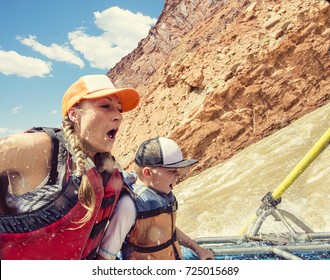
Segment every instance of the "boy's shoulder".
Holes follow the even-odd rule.
[[[147,186],[143,184],[137,184],[137,175],[135,171],[127,171],[123,170],[122,173],[124,183],[127,185],[128,189],[136,195],[141,195],[145,192],[147,191],[151,191],[151,193],[155,193],[155,195],[157,195],[156,192],[151,189]]]
[[[144,196],[151,197],[157,197],[157,193],[152,190],[152,189],[147,186],[143,184],[137,184],[133,183],[130,187],[130,189],[136,198],[137,197],[146,197]]]
[[[126,185],[130,188],[132,188],[133,184],[135,183],[137,179],[137,175],[135,171],[128,171],[122,170],[121,173],[122,171],[123,180]]]

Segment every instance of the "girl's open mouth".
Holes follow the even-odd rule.
[[[114,140],[117,132],[119,130],[115,129],[110,130],[107,134],[107,135],[110,139]]]

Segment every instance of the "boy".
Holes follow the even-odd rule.
[[[99,259],[115,259],[120,249],[122,254],[123,259],[158,260],[167,260],[182,259],[181,250],[179,244],[191,249],[197,254],[200,259],[213,259],[214,256],[212,252],[203,248],[187,236],[175,226],[177,203],[176,199],[172,192],[173,187],[179,176],[179,169],[194,165],[198,160],[184,160],[180,149],[176,143],[170,139],[162,137],[157,137],[146,141],[142,143],[137,152],[135,158],[135,170],[138,178],[126,177],[126,181],[128,186],[129,195],[124,195],[119,201],[118,206],[105,234],[99,252]]]

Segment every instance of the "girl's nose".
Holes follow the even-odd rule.
[[[115,121],[120,121],[121,123],[122,119],[122,112],[121,114],[120,110],[116,110],[116,111],[112,117],[112,120]]]

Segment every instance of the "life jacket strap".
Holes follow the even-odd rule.
[[[52,142],[53,149],[52,158],[52,163],[48,181],[45,185],[52,185],[56,183],[58,175],[57,167],[58,161],[59,145],[59,141],[56,135],[56,133],[60,131],[60,129],[59,128],[39,127],[34,127],[26,131],[26,133],[40,132],[41,131],[45,132],[50,138]]]
[[[108,218],[107,218],[103,220],[97,224],[93,227],[89,237],[91,239],[93,239],[98,236],[100,232],[103,232],[108,222]]]
[[[151,210],[148,210],[137,213],[137,219],[142,219],[151,217],[159,215],[165,213],[173,213],[178,210],[178,203],[176,200],[171,204],[167,205],[167,206]]]
[[[144,247],[136,245],[130,242],[126,242],[127,245],[135,251],[141,253],[151,253],[155,252],[160,251],[172,245],[177,240],[176,235],[176,233],[175,232],[172,236],[172,238],[167,241],[166,242],[159,245],[148,247]]]

